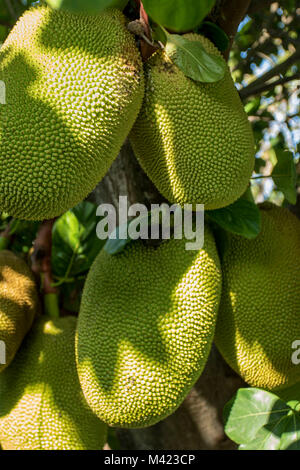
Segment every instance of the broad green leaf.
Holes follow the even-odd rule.
[[[146,11],[155,22],[173,31],[178,32],[190,31],[199,25],[201,22],[211,10],[215,4],[215,0],[203,0],[199,1],[191,0],[142,0]]]
[[[46,0],[49,6],[55,9],[62,9],[67,10],[73,12],[82,12],[90,14],[96,14],[107,8],[117,8],[123,10],[128,2],[130,0]]]
[[[275,151],[276,153],[277,163],[274,168],[272,173],[272,177],[276,185],[278,190],[282,192],[287,200],[291,204],[296,204],[297,198],[296,182],[297,176],[295,164],[294,159],[292,152],[286,151],[280,148],[276,148]]]
[[[243,236],[249,239],[255,238],[260,232],[261,228],[261,215],[257,205],[243,197],[234,203],[224,208],[211,211],[206,211],[206,215],[213,221],[219,225],[224,229],[232,233]]]
[[[239,446],[239,450],[300,450],[300,414],[293,411],[289,411],[276,422],[263,426],[258,432],[254,440]]]
[[[224,413],[225,431],[228,437],[239,444],[247,444],[256,439],[259,431],[262,438],[267,439],[267,434],[271,432],[270,430],[277,426],[282,429],[280,422],[292,409],[282,400],[272,393],[256,388],[245,388],[239,389],[235,396],[226,405],[224,409]],[[264,426],[268,427],[264,430],[260,430]],[[273,438],[274,446],[277,439]],[[269,443],[273,440],[269,437]]]
[[[167,34],[167,42],[165,50],[168,55],[185,74],[188,77],[196,81],[207,83],[211,83],[221,80],[224,76],[226,68],[226,64],[222,58],[212,54],[207,53],[205,49],[199,41],[191,41],[179,35],[171,35]]]
[[[96,234],[96,226],[100,219],[96,215],[96,206],[89,202],[81,202],[78,206],[62,215],[54,224],[52,236],[52,266],[54,275],[62,282],[69,282],[70,279],[88,271],[93,261],[104,244],[104,240],[99,240]]]
[[[260,106],[261,101],[261,97],[256,97],[254,98],[246,104],[244,108],[246,113],[249,115],[255,115],[255,114],[258,110]]]
[[[287,412],[284,412],[281,417],[279,417],[277,421],[273,422],[262,427],[257,433],[255,439],[250,442],[245,442],[247,443],[239,445],[239,450],[279,450],[280,448],[281,437],[286,427],[287,423]]]
[[[281,437],[280,444],[280,450],[300,450],[300,417],[299,412],[293,412],[288,415],[286,419],[286,424],[284,432]]]
[[[204,21],[201,25],[197,32],[203,35],[212,41],[220,51],[225,51],[229,46],[229,39],[226,33],[216,24],[208,21]]]

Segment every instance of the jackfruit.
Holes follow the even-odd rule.
[[[221,275],[218,256],[213,236],[207,227],[205,231],[205,243],[203,249],[192,251],[185,250],[186,239],[173,239],[165,241],[157,247],[146,245],[140,240],[128,245],[120,254],[110,255],[102,250],[92,265],[85,284],[79,316],[76,340],[76,357],[80,383],[86,399],[93,411],[105,422],[113,426],[135,428],[150,426],[172,413],[181,403],[203,370],[209,353],[214,333],[221,286]]]
[[[6,90],[6,104],[0,106],[0,209],[18,218],[29,220],[49,219],[61,214],[85,198],[103,177],[116,157],[136,118],[143,98],[144,84],[142,62],[132,34],[127,30],[125,16],[118,10],[108,10],[94,16],[57,11],[45,6],[39,6],[25,12],[12,30],[0,51],[0,79],[4,82]]]
[[[223,280],[223,287],[215,338],[216,345],[227,362],[249,385],[270,390],[289,386],[300,380],[300,367],[292,362],[293,342],[300,339],[300,221],[285,208],[281,208],[269,203],[260,206],[262,218],[262,231],[255,240],[249,240],[236,235],[231,236],[222,264]]]
[[[231,204],[243,194],[246,189],[254,167],[254,141],[251,128],[227,66],[224,78],[214,83],[204,83],[196,82],[186,76],[162,49],[152,55],[145,65],[145,78],[146,88],[142,108],[130,134],[130,140],[135,154],[139,162],[157,188],[166,199],[173,203],[184,204],[205,204],[205,209],[216,209]],[[184,34],[183,38],[201,43],[207,52],[216,56],[223,57],[214,45],[205,37],[195,34]]]
[[[46,316],[42,316],[36,321],[11,365],[0,375],[0,439],[3,450],[97,450],[102,448],[106,440],[106,425],[95,416],[85,402],[79,383],[76,369],[74,343],[75,337],[76,317],[64,317],[56,319],[51,319]]]
[[[34,279],[33,274],[25,262],[13,253],[6,250],[0,251],[0,340],[1,344],[0,373],[11,363],[25,336],[29,330],[33,322],[35,315],[39,310],[40,306],[38,295]]]

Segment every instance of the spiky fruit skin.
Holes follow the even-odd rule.
[[[42,6],[25,12],[12,30],[0,51],[0,79],[4,82],[6,90],[6,104],[0,106],[0,209],[15,217],[30,220],[49,219],[60,215],[85,198],[103,177],[116,157],[136,118],[143,98],[144,84],[142,62],[132,34],[126,29],[126,19],[119,10],[110,10],[91,16],[52,10],[48,7]]]
[[[0,340],[4,346],[5,356],[5,364],[0,363],[0,373],[10,364],[32,324],[35,316],[40,311],[40,304],[33,274],[25,262],[25,261],[10,251],[4,250],[0,252]]]
[[[106,425],[99,420],[92,412],[85,401],[80,387],[76,370],[74,345],[76,322],[76,317],[66,317],[54,319],[43,316],[36,321],[11,365],[0,376],[0,436],[1,444],[4,450],[98,450],[102,448],[106,440]]]
[[[204,204],[206,209],[216,209],[229,205],[239,198],[246,189],[254,167],[254,141],[251,128],[227,66],[224,78],[216,83],[200,83],[188,78],[163,51],[158,51],[145,63],[145,78],[146,88],[143,104],[139,115],[130,134],[130,140],[136,156],[144,170],[164,197],[172,203],[185,204]],[[208,39],[196,34],[185,34],[185,38],[192,41],[199,41],[209,53],[222,57],[220,53]]]
[[[215,339],[216,345],[227,362],[249,385],[270,390],[289,386],[300,380],[300,367],[292,362],[293,342],[300,339],[300,221],[286,209],[266,203],[261,205],[262,231],[256,239],[248,240],[239,236],[231,236],[229,245],[222,262],[223,286]]]
[[[179,406],[203,370],[209,353],[214,333],[221,286],[221,273],[214,238],[206,228],[204,248],[198,251],[186,251],[185,246],[186,240],[167,240],[158,247],[144,245],[142,241],[133,242],[121,253],[111,256],[103,250],[97,257],[88,275],[83,294],[78,323],[76,342],[77,364],[81,386],[87,402],[101,419],[112,426],[138,428],[152,425],[168,416]]]

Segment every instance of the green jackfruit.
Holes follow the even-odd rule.
[[[225,253],[222,265],[223,279],[223,287],[215,339],[216,345],[227,362],[242,378],[252,386],[270,390],[291,385],[300,380],[300,367],[292,362],[293,342],[300,339],[300,221],[286,209],[266,203],[260,206],[262,217],[262,231],[256,239],[248,240],[239,236],[231,236],[228,248]]]
[[[76,323],[76,317],[65,317],[57,319],[51,319],[43,315],[36,321],[11,365],[0,375],[0,441],[4,450],[94,450],[101,449],[106,441],[106,425],[99,420],[92,412],[85,401],[79,383],[76,369],[74,347]]]
[[[25,262],[13,253],[6,250],[0,251],[0,337],[1,345],[0,347],[4,361],[0,361],[0,372],[2,372],[12,361],[24,338],[31,326],[33,322],[35,314],[39,311],[40,306],[36,287],[33,274]]]
[[[81,386],[87,401],[96,414],[109,425],[121,427],[143,427],[152,425],[175,411],[200,375],[208,357],[214,332],[221,287],[221,273],[214,238],[206,228],[204,248],[198,251],[186,251],[185,246],[186,240],[167,240],[158,247],[147,246],[140,240],[128,245],[123,252],[112,256],[103,250],[95,260],[86,280],[78,322],[76,345],[77,364]]]
[[[0,105],[0,209],[18,218],[33,220],[49,219],[61,214],[85,198],[103,177],[116,157],[136,118],[142,101],[144,86],[141,58],[133,37],[126,27],[126,19],[119,10],[108,10],[94,16],[52,10],[48,7],[42,6],[27,11],[14,27],[0,51],[0,79],[4,82],[6,90],[6,105]]]
[[[187,77],[163,51],[158,51],[145,64],[146,89],[143,105],[130,135],[130,140],[135,154],[143,168],[163,196],[172,203],[185,204],[205,204],[205,209],[216,209],[231,204],[243,194],[246,189],[254,167],[254,141],[251,128],[229,71],[227,67],[223,80],[213,83],[198,83]],[[187,34],[182,37],[194,41],[199,41],[209,53],[222,57],[220,53],[208,39],[196,34]]]

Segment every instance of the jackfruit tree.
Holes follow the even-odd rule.
[[[300,48],[298,16],[300,8],[296,0],[175,0],[0,0],[0,448],[4,450],[29,450],[282,449],[300,449],[300,275],[299,84]]]

